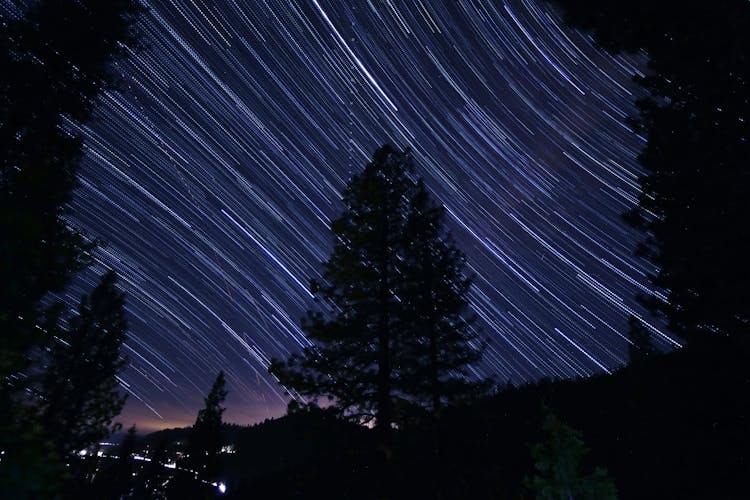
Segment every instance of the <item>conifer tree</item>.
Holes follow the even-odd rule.
[[[108,436],[119,428],[119,424],[112,424],[113,419],[120,413],[126,398],[120,392],[117,376],[128,361],[120,355],[120,349],[125,339],[127,327],[124,309],[124,295],[116,289],[116,274],[112,270],[102,277],[100,283],[89,296],[85,295],[81,300],[77,316],[70,319],[68,328],[57,329],[58,336],[50,348],[48,364],[40,390],[40,422],[62,458]]]
[[[7,377],[24,368],[24,360],[28,350],[44,343],[43,328],[58,321],[60,308],[42,306],[41,299],[50,292],[61,291],[75,273],[87,265],[90,246],[78,232],[70,228],[62,218],[77,182],[76,175],[82,151],[81,139],[66,122],[81,123],[89,118],[97,95],[115,80],[109,64],[136,43],[132,20],[141,9],[138,0],[41,0],[30,4],[22,16],[13,17],[14,9],[0,9],[0,157],[0,232],[3,236],[0,246],[0,377],[7,392],[17,379]]]
[[[717,334],[743,336],[750,334],[750,303],[745,299],[750,280],[747,256],[750,252],[750,206],[747,202],[747,191],[750,184],[750,101],[747,97],[750,83],[750,3],[733,0],[673,3],[644,0],[605,2],[594,0],[553,0],[563,7],[568,21],[576,27],[591,30],[598,44],[614,52],[643,50],[648,59],[646,75],[634,78],[650,95],[637,101],[640,114],[630,124],[648,140],[638,159],[646,172],[639,180],[641,190],[637,208],[627,214],[626,221],[643,230],[644,238],[637,251],[654,263],[655,272],[650,277],[654,286],[666,291],[667,301],[658,296],[643,297],[643,301],[653,311],[664,315],[672,331],[689,340]]]
[[[190,431],[186,449],[188,459],[184,462],[185,467],[196,472],[201,479],[212,481],[218,472],[217,458],[221,449],[222,442],[221,437],[222,415],[225,409],[222,405],[226,397],[225,380],[223,371],[220,371],[204,401],[205,405],[198,413],[196,421]]]
[[[463,256],[453,247],[442,226],[442,209],[433,205],[422,182],[414,180],[410,154],[386,145],[377,150],[363,172],[352,177],[344,193],[345,212],[331,225],[335,240],[332,256],[325,262],[322,280],[313,280],[311,287],[322,309],[309,312],[303,328],[314,345],[293,356],[285,363],[274,361],[269,369],[288,389],[304,396],[329,398],[343,414],[362,422],[374,418],[378,429],[387,430],[398,418],[395,408],[416,404],[436,409],[459,393],[462,366],[478,358],[469,344],[468,323],[463,317],[469,281],[462,276]]]
[[[311,288],[324,311],[309,312],[303,328],[315,345],[291,357],[286,364],[274,361],[270,370],[286,387],[306,396],[324,396],[333,400],[342,413],[365,422],[373,418],[380,429],[388,429],[393,421],[393,408],[400,368],[399,349],[404,331],[399,296],[405,264],[403,257],[406,244],[404,237],[407,215],[415,183],[409,178],[412,168],[406,154],[386,145],[379,149],[362,173],[353,176],[344,192],[345,211],[331,226],[335,239],[332,255],[324,265],[323,279],[311,282]]]
[[[526,482],[537,500],[563,500],[576,499],[594,500],[617,499],[615,487],[605,468],[597,467],[590,473],[586,474],[582,471],[582,462],[588,451],[580,432],[563,423],[555,414],[547,410],[543,425],[545,440],[533,445],[531,450],[535,472]]]
[[[446,403],[452,403],[478,392],[485,383],[470,382],[466,367],[481,358],[481,346],[477,333],[471,330],[472,318],[467,318],[468,299],[467,295],[472,280],[464,275],[465,257],[457,248],[444,226],[444,208],[432,202],[421,178],[411,202],[405,235],[409,245],[406,259],[407,265],[405,271],[406,292],[401,298],[405,305],[406,319],[410,332],[406,339],[407,367],[402,384],[404,391],[414,397],[417,403],[429,408],[436,415]]]
[[[43,303],[42,299],[50,293],[62,291],[74,273],[87,265],[90,246],[82,236],[65,223],[63,216],[76,183],[76,172],[81,154],[81,139],[69,125],[89,119],[96,96],[115,79],[109,63],[135,46],[134,19],[141,8],[138,0],[39,0],[32,2],[7,2],[0,11],[0,185],[0,369],[0,448],[4,453],[0,476],[0,491],[11,497],[54,497],[62,476],[62,459],[45,439],[47,432],[33,419],[38,410],[27,399],[30,378],[22,373],[29,368],[30,353],[41,349],[58,328],[64,309],[58,304]]]

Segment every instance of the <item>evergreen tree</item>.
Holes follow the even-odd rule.
[[[406,155],[387,145],[379,149],[362,173],[353,176],[344,192],[345,211],[331,226],[336,239],[331,257],[324,265],[323,280],[311,282],[311,289],[326,311],[309,312],[303,327],[307,335],[316,345],[292,356],[285,365],[275,360],[270,369],[286,387],[306,396],[324,396],[332,400],[343,413],[358,420],[367,421],[374,417],[379,429],[388,429],[393,421],[394,400],[401,361],[399,354],[404,328],[399,297],[405,265],[404,260],[406,216],[415,183],[409,178],[412,168]]]
[[[111,61],[123,54],[127,46],[134,46],[133,18],[141,8],[136,0],[42,0],[32,3],[22,16],[12,9],[0,9],[0,108],[0,232],[3,236],[0,246],[0,376],[6,387],[17,379],[7,377],[24,367],[24,355],[31,349],[45,342],[37,326],[54,324],[61,309],[44,307],[40,301],[47,293],[62,290],[74,273],[87,265],[90,247],[80,234],[68,227],[62,217],[76,185],[76,173],[81,155],[81,140],[65,122],[71,121],[79,123],[89,118],[96,96],[115,80],[110,68]]]
[[[386,145],[378,149],[362,173],[353,176],[344,193],[345,212],[331,225],[335,240],[332,256],[324,264],[323,280],[312,282],[312,289],[324,310],[309,313],[302,327],[315,345],[291,356],[285,364],[275,360],[269,370],[289,389],[313,398],[324,396],[333,401],[343,414],[362,422],[374,418],[377,427],[386,431],[398,417],[396,408],[419,403],[437,410],[443,402],[453,399],[465,385],[460,381],[461,367],[477,358],[469,343],[468,324],[461,316],[466,306],[465,294],[470,282],[461,275],[464,259],[444,233],[441,208],[434,207],[422,182],[414,181],[410,154]]]
[[[629,350],[629,358],[631,364],[638,363],[651,356],[657,352],[652,343],[651,338],[651,333],[636,317],[631,315],[628,321],[630,341]]]
[[[3,453],[0,475],[0,490],[10,497],[53,497],[62,477],[62,460],[45,438],[48,434],[33,418],[37,410],[27,401],[30,377],[20,373],[27,370],[31,352],[42,347],[59,326],[63,310],[59,304],[44,305],[41,300],[51,292],[61,291],[75,272],[86,265],[91,247],[80,234],[68,227],[62,217],[75,185],[75,176],[81,153],[81,140],[68,124],[82,122],[89,118],[94,100],[102,88],[111,84],[114,78],[109,66],[111,61],[135,45],[133,19],[140,9],[138,0],[39,0],[31,2],[7,2],[0,10],[0,173],[0,348],[0,449]]]
[[[404,393],[411,395],[420,405],[429,407],[433,414],[437,414],[444,405],[475,394],[484,384],[468,382],[469,374],[465,369],[468,364],[478,361],[481,357],[478,335],[470,329],[473,318],[466,319],[467,295],[472,280],[464,275],[465,256],[456,247],[451,237],[444,228],[444,207],[433,204],[421,178],[413,195],[404,235],[409,245],[405,258],[407,265],[402,278],[405,282],[405,293],[400,297],[404,305],[405,321],[410,331],[405,340],[406,346],[405,372],[401,386]]]
[[[69,328],[57,330],[60,334],[50,348],[49,359],[40,392],[40,421],[62,458],[108,436],[119,428],[119,424],[112,425],[113,418],[119,414],[126,399],[120,392],[117,377],[127,362],[119,353],[125,338],[127,327],[124,310],[124,295],[116,289],[116,274],[111,270],[102,277],[100,283],[89,296],[84,296],[81,300],[77,315],[69,321]]]
[[[209,481],[214,480],[218,472],[218,456],[220,452],[222,443],[221,438],[222,416],[225,408],[221,406],[226,397],[225,380],[223,371],[220,371],[204,401],[206,406],[199,411],[195,422],[189,434],[186,449],[187,458],[184,463],[185,467],[197,473],[199,478]]]
[[[531,453],[534,463],[535,473],[527,484],[538,500],[567,500],[572,499],[595,500],[617,499],[616,490],[605,469],[598,467],[586,476],[581,472],[582,461],[588,450],[581,438],[581,433],[562,422],[551,412],[547,411],[543,425],[545,440],[532,446]]]
[[[593,0],[556,0],[564,9],[570,22],[577,27],[592,30],[598,43],[612,51],[644,49],[648,57],[647,75],[636,79],[651,95],[637,102],[641,116],[632,123],[647,137],[646,146],[639,159],[646,172],[640,180],[642,190],[638,208],[626,216],[629,222],[643,229],[646,236],[638,251],[654,263],[657,271],[651,278],[654,285],[667,290],[668,300],[650,297],[645,300],[650,309],[665,314],[671,330],[686,338],[699,334],[750,335],[750,305],[746,299],[750,278],[747,257],[750,252],[750,206],[747,202],[747,191],[750,184],[750,103],[748,99],[750,80],[750,3],[733,0],[718,0],[714,2],[684,2],[677,6],[671,3],[636,0],[625,2],[604,2]]]

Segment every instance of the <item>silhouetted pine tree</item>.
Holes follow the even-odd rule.
[[[466,293],[470,282],[462,274],[464,259],[444,232],[442,209],[433,205],[422,182],[414,181],[410,154],[386,145],[377,150],[363,172],[352,177],[344,193],[345,211],[331,226],[335,239],[332,255],[324,265],[323,280],[312,282],[312,289],[324,310],[309,313],[303,327],[307,335],[315,344],[294,355],[285,363],[273,361],[270,371],[289,389],[305,396],[330,398],[344,415],[364,422],[374,417],[377,427],[384,431],[404,415],[395,415],[401,408],[419,404],[436,410],[469,387],[460,377],[464,364],[478,359],[476,349],[469,344],[473,337],[462,314],[466,306]]]
[[[336,406],[352,418],[367,420],[375,417],[378,428],[388,429],[393,421],[393,409],[401,367],[400,348],[405,333],[400,296],[406,264],[403,258],[406,251],[405,227],[415,183],[409,176],[413,169],[407,155],[387,145],[378,149],[362,173],[353,176],[344,192],[345,212],[330,226],[336,238],[331,258],[325,263],[322,279],[311,283],[311,289],[325,311],[309,312],[302,328],[315,345],[304,349],[301,355],[294,354],[285,364],[274,360],[270,370],[286,387],[302,395],[315,397],[324,396],[335,401]]]
[[[141,10],[137,0],[42,0],[32,3],[23,16],[13,17],[13,9],[0,8],[0,185],[0,232],[3,236],[0,246],[0,376],[7,385],[7,376],[23,368],[24,356],[29,349],[43,342],[36,325],[44,322],[45,313],[57,316],[56,311],[43,308],[39,300],[52,291],[60,291],[75,273],[88,263],[87,252],[90,248],[78,233],[68,227],[61,217],[76,185],[76,173],[81,155],[81,140],[65,122],[70,121],[79,123],[89,118],[96,96],[115,79],[109,65],[113,59],[123,54],[128,46],[134,46],[133,18]]]
[[[221,405],[226,397],[225,380],[223,371],[220,371],[204,401],[206,406],[199,411],[195,422],[189,433],[186,449],[187,456],[183,465],[187,468],[196,472],[199,478],[208,481],[213,481],[218,473],[218,457],[222,444],[221,437],[222,415],[225,409]]]
[[[138,0],[39,0],[31,2],[5,2],[0,11],[0,186],[0,448],[4,453],[0,470],[0,489],[8,498],[53,497],[61,476],[61,459],[44,439],[46,432],[32,418],[37,409],[30,406],[25,392],[31,379],[18,373],[28,368],[29,352],[42,347],[58,324],[63,309],[57,305],[45,306],[40,302],[48,293],[62,290],[73,274],[87,263],[89,246],[81,236],[66,225],[62,217],[75,185],[75,176],[81,153],[81,140],[68,125],[89,119],[95,96],[114,79],[109,67],[112,60],[134,45],[133,18],[141,10]]]
[[[112,424],[112,420],[120,413],[126,398],[120,391],[117,376],[127,362],[119,353],[125,338],[127,327],[124,309],[124,295],[116,289],[116,274],[111,270],[102,277],[100,283],[89,296],[82,297],[77,316],[70,319],[68,328],[56,330],[59,335],[51,346],[46,370],[40,390],[40,422],[62,458],[107,437],[119,428],[119,424]]]
[[[674,3],[643,0],[608,2],[592,0],[554,0],[564,7],[569,22],[578,27],[592,30],[598,43],[612,51],[645,49],[648,60],[647,75],[636,79],[652,96],[639,100],[640,117],[632,122],[648,139],[640,160],[646,172],[640,180],[642,190],[638,209],[628,215],[628,222],[644,229],[646,237],[638,251],[653,262],[658,270],[651,278],[654,285],[668,290],[668,301],[650,297],[646,301],[650,308],[665,315],[672,330],[684,337],[696,334],[750,335],[750,304],[745,297],[750,284],[750,265],[746,256],[750,254],[750,204],[746,203],[750,181],[750,68],[750,3],[731,0]]]
[[[467,319],[468,300],[467,295],[472,280],[464,275],[465,257],[457,248],[444,226],[444,207],[433,204],[421,178],[412,197],[405,232],[408,247],[404,260],[407,265],[401,278],[405,283],[405,290],[401,297],[408,333],[404,341],[404,376],[399,386],[405,394],[414,398],[417,403],[437,414],[444,405],[476,394],[483,384],[468,381],[473,378],[466,370],[466,366],[481,359],[481,343],[477,333],[471,330],[472,317]]]

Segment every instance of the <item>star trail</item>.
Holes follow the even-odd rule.
[[[247,424],[283,414],[288,398],[266,370],[271,358],[284,358],[309,344],[300,328],[300,317],[314,304],[306,284],[318,275],[333,243],[328,224],[342,211],[341,193],[349,177],[363,167],[377,147],[386,142],[412,149],[417,172],[448,211],[448,223],[475,276],[470,303],[489,347],[476,373],[516,384],[545,377],[574,377],[613,371],[627,361],[626,319],[631,313],[645,319],[662,351],[679,345],[636,304],[637,293],[652,294],[646,276],[654,270],[632,254],[640,235],[622,222],[621,214],[635,205],[638,194],[638,153],[645,143],[624,124],[640,89],[630,80],[644,68],[645,55],[610,56],[595,47],[590,36],[567,28],[556,9],[543,1],[333,1],[149,0],[140,25],[144,47],[117,65],[120,89],[104,92],[91,123],[76,127],[84,136],[86,152],[81,169],[81,185],[71,206],[70,223],[107,243],[96,252],[94,268],[82,276],[64,298],[72,306],[105,267],[117,269],[127,300],[130,365],[119,381],[131,396],[120,419],[145,429],[191,424],[217,371],[225,370],[229,392],[225,420]]]

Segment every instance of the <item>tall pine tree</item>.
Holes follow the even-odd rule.
[[[408,368],[404,372],[402,384],[404,391],[411,395],[417,403],[430,409],[436,415],[446,403],[454,403],[479,391],[486,383],[470,382],[471,376],[466,370],[468,365],[480,360],[482,345],[478,335],[472,328],[473,318],[467,316],[468,301],[467,294],[472,282],[464,273],[465,256],[456,246],[444,227],[445,207],[433,203],[421,178],[412,197],[405,235],[408,245],[404,278],[407,290],[401,297],[409,333],[405,338],[407,356],[405,362]]]
[[[125,339],[127,327],[124,310],[124,295],[116,289],[116,274],[112,270],[102,277],[101,282],[90,295],[82,297],[77,315],[70,320],[68,328],[58,330],[59,335],[50,348],[49,357],[40,392],[40,421],[59,454],[64,457],[104,438],[119,429],[119,425],[111,423],[123,407],[126,398],[120,392],[117,377],[127,362],[120,354],[120,349]]]
[[[136,44],[133,23],[141,8],[138,0],[40,0],[28,3],[29,7],[24,13],[6,7],[0,8],[0,187],[0,232],[3,236],[0,245],[0,378],[6,391],[11,389],[17,379],[8,376],[24,368],[27,351],[45,342],[37,325],[48,326],[57,320],[60,309],[44,307],[40,301],[49,293],[62,290],[75,272],[83,268],[88,262],[87,252],[92,248],[79,233],[69,227],[62,218],[77,182],[76,175],[82,151],[81,140],[66,123],[80,123],[90,118],[96,96],[115,81],[110,63]]]
[[[324,311],[309,312],[303,328],[315,345],[291,357],[286,364],[274,361],[270,370],[286,387],[306,396],[331,398],[343,413],[364,422],[374,418],[378,427],[385,430],[392,424],[394,400],[401,361],[398,357],[403,331],[400,292],[405,265],[403,258],[406,242],[404,234],[414,183],[409,177],[411,166],[406,155],[389,146],[384,146],[377,151],[362,173],[353,176],[344,193],[345,212],[331,226],[336,239],[331,257],[324,265],[323,280],[312,282],[311,287]]]
[[[330,398],[343,414],[360,421],[375,419],[376,427],[386,430],[401,416],[395,414],[396,403],[421,404],[437,408],[457,392],[460,368],[477,358],[468,343],[467,323],[461,316],[466,306],[465,294],[470,283],[460,274],[464,258],[443,235],[442,210],[433,206],[422,182],[414,181],[410,154],[386,145],[378,149],[362,173],[353,176],[344,193],[345,211],[332,225],[335,241],[331,257],[325,262],[322,280],[312,282],[312,289],[323,310],[309,312],[303,328],[314,345],[293,356],[285,363],[274,361],[269,369],[287,388],[304,396]]]

